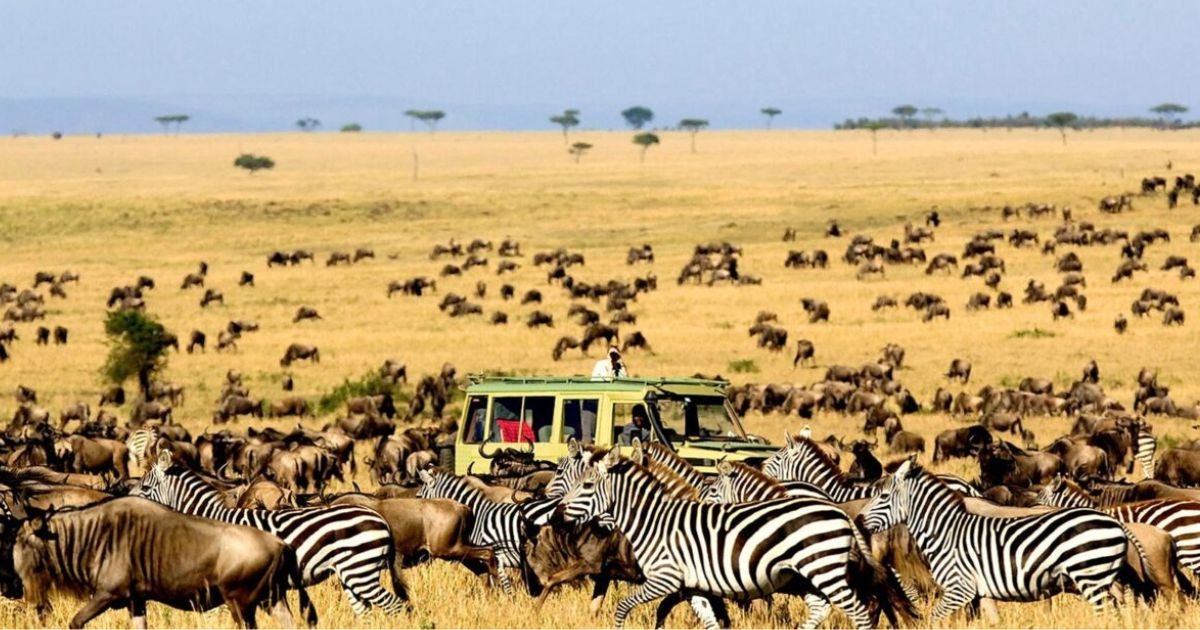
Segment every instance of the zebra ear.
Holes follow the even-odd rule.
[[[897,469],[894,474],[895,478],[901,479],[906,478],[910,473],[913,463],[912,457],[904,460],[902,464]]]
[[[643,445],[641,439],[637,437],[634,437],[631,442],[631,453],[629,457],[633,462],[639,465],[645,465],[645,454]]]
[[[425,484],[429,484],[433,483],[434,479],[431,473],[424,469],[419,469],[417,473],[421,481]]]
[[[785,447],[790,448],[794,446],[795,442],[790,434],[790,431],[786,430],[784,434],[785,440]]]
[[[620,451],[620,445],[614,445],[612,449],[607,453],[603,461],[604,464],[609,467],[617,465],[620,461],[621,456]]]
[[[717,462],[715,467],[719,475],[726,476],[730,475],[733,471],[733,467],[731,463],[722,459]]]
[[[164,471],[172,466],[172,457],[170,451],[163,449],[165,450],[160,450],[156,466]]]
[[[568,457],[572,458],[576,458],[580,455],[581,449],[579,442],[573,437],[570,437],[567,444]]]

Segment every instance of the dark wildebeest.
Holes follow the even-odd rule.
[[[500,311],[496,311],[491,314],[489,321],[493,325],[506,325],[508,322],[508,314]]]
[[[973,457],[983,448],[993,442],[992,436],[985,427],[977,425],[956,429],[949,429],[938,434],[935,440],[935,445],[932,458],[934,462],[956,457]]]
[[[294,552],[275,536],[260,530],[182,514],[142,498],[127,497],[61,512],[32,514],[16,534],[12,563],[21,581],[8,587],[25,592],[35,605],[39,620],[44,624],[52,608],[49,595],[55,591],[90,595],[90,601],[71,618],[70,627],[79,628],[112,607],[128,607],[134,627],[145,628],[146,603],[153,600],[181,610],[209,610],[225,602],[238,626],[255,628],[257,606],[272,607],[281,624],[289,628],[293,620],[285,598],[288,588],[299,589],[302,610],[306,610],[309,624],[316,624],[316,613],[303,588]]]
[[[246,286],[255,287],[255,277],[253,273],[244,270],[241,274],[238,284],[238,286]]]
[[[315,346],[306,344],[294,343],[288,346],[283,357],[280,361],[281,367],[287,367],[297,360],[309,360],[315,363],[320,363],[319,349]]]
[[[234,420],[243,415],[261,418],[263,414],[263,405],[261,400],[252,399],[242,396],[230,396],[224,400],[214,414],[213,419],[214,423],[222,423]]]
[[[634,557],[632,546],[628,540],[618,529],[606,528],[593,520],[577,526],[552,522],[540,527],[526,521],[523,560],[523,572],[531,596],[537,597],[535,606],[540,609],[554,588],[585,576],[594,578],[592,607],[594,612],[603,600],[611,580],[622,580],[641,584],[645,579]]]
[[[54,344],[59,345],[66,345],[68,342],[68,337],[69,333],[68,329],[62,326],[56,326],[53,331]]]
[[[304,398],[296,396],[291,396],[279,400],[269,404],[268,409],[268,417],[273,418],[292,416],[303,417],[314,417],[310,404]]]
[[[193,330],[191,333],[189,342],[186,349],[188,354],[192,354],[197,347],[203,352],[206,350],[206,334],[199,330]]]
[[[213,302],[220,302],[223,306],[225,303],[223,293],[217,289],[207,288],[200,304],[202,308]]]
[[[1154,472],[1154,479],[1181,487],[1200,486],[1200,451],[1180,448],[1170,448],[1163,451],[1156,462]]]
[[[102,393],[99,402],[99,406],[110,405],[117,406],[121,406],[125,404],[126,396],[125,390],[119,385],[110,388]]]
[[[293,324],[305,320],[313,319],[318,320],[323,319],[315,308],[305,306],[301,306],[297,310],[293,320]]]
[[[970,381],[972,366],[971,362],[965,359],[955,358],[951,363],[945,376],[949,379],[958,379],[965,384]]]
[[[35,345],[48,345],[49,343],[51,331],[48,327],[40,326],[36,329],[35,338]]]

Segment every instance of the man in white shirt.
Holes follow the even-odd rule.
[[[602,380],[623,377],[628,375],[620,353],[615,347],[609,349],[607,358],[598,360],[594,365],[591,377],[594,380]]]

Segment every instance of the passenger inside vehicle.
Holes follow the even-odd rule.
[[[649,441],[652,434],[650,428],[649,422],[646,409],[643,404],[637,404],[632,407],[630,417],[630,421],[622,430],[619,437],[619,441],[621,445],[631,445],[634,438],[637,438],[644,442]]]

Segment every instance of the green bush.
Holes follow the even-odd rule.
[[[383,379],[379,373],[372,371],[353,381],[348,379],[328,392],[322,395],[317,404],[317,410],[319,414],[328,414],[333,413],[342,408],[348,399],[364,396],[372,396],[390,393],[397,404],[408,400],[398,386]]]
[[[728,362],[728,370],[733,373],[756,373],[761,371],[753,359],[739,359]]]
[[[265,156],[258,156],[249,153],[245,153],[238,156],[234,162],[234,167],[242,168],[248,171],[252,174],[259,170],[272,169],[275,165],[274,161],[269,157]]]
[[[363,128],[360,124],[356,123],[350,123],[342,126],[339,131],[347,133],[361,132]]]

